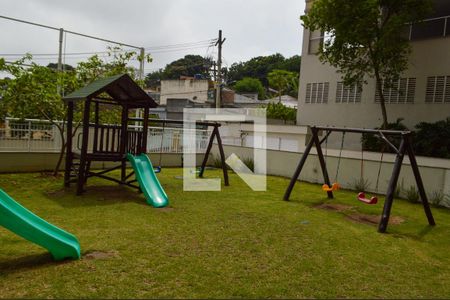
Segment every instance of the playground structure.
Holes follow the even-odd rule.
[[[288,202],[292,191],[313,146],[315,145],[324,180],[324,189],[327,193],[329,199],[333,199],[333,189],[329,177],[325,159],[322,149],[322,144],[327,141],[329,135],[334,132],[341,132],[344,139],[345,133],[359,133],[374,134],[396,153],[396,157],[391,177],[388,186],[383,210],[378,229],[378,231],[382,233],[386,232],[389,220],[391,210],[394,199],[394,195],[404,157],[407,154],[409,159],[421,200],[429,225],[434,226],[435,222],[430,207],[411,142],[412,136],[411,131],[380,130],[372,129],[331,127],[321,126],[310,126],[311,133],[311,137],[286,190],[283,199]],[[357,199],[368,204],[375,204],[378,199],[374,197],[368,199],[362,191],[357,195]],[[393,136],[400,137],[400,143],[397,148],[386,136]],[[321,140],[319,137],[320,131],[324,131],[325,135]],[[342,152],[343,140],[342,140],[340,153]],[[339,185],[336,181],[334,184]]]
[[[90,177],[97,177],[108,180],[143,191],[148,203],[156,207],[163,207],[168,205],[168,199],[157,178],[151,162],[142,156],[146,154],[149,122],[163,123],[163,129],[167,123],[178,124],[183,124],[183,121],[149,119],[149,109],[157,106],[156,102],[144,91],[126,74],[122,74],[98,80],[64,97],[68,107],[66,156],[64,181],[67,188],[72,183],[76,183],[76,194],[81,195],[84,191],[84,187]],[[222,144],[218,128],[220,123],[196,122],[197,126],[214,126],[202,164],[199,176],[202,177],[214,138],[217,140],[221,155],[225,185],[229,184]],[[84,103],[84,107],[82,119],[82,134],[81,145],[77,151],[73,151],[72,138],[74,134],[73,123],[75,103]],[[121,108],[121,125],[100,124],[100,105],[109,107],[113,106]],[[91,171],[92,162],[118,162],[118,165],[96,172]],[[143,119],[129,118],[130,110],[143,109]],[[104,175],[118,169],[122,171],[119,179]],[[143,122],[141,127],[130,127],[128,122]],[[127,174],[127,158],[135,170]],[[89,138],[91,127],[93,131],[93,140]],[[89,122],[92,117],[91,112],[92,105],[94,123]],[[161,171],[161,166],[157,166],[156,172]],[[130,179],[134,174],[136,179]]]

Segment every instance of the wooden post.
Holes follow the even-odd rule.
[[[147,148],[148,130],[149,108],[145,106],[144,111],[143,130],[142,144],[141,151],[143,153],[147,153]]]
[[[413,149],[411,141],[411,135],[410,134],[403,136],[406,141],[406,149],[410,162],[416,182],[421,199],[421,200],[429,225],[433,226],[435,225],[435,221],[431,211],[430,207],[425,190],[421,176],[416,159]]]
[[[74,103],[71,101],[69,101],[68,104],[67,124],[66,135],[66,159],[65,163],[64,184],[67,187],[71,186],[70,185],[70,176],[73,163],[72,146],[72,141],[73,119]]]
[[[225,186],[229,186],[229,180],[228,176],[226,163],[225,160],[225,156],[223,148],[222,141],[220,135],[219,130],[217,126],[216,125],[214,129],[216,132],[216,137],[218,144],[219,152],[221,157],[221,161],[224,179],[224,182]]]
[[[87,152],[89,136],[89,125],[90,109],[91,99],[87,98],[85,102],[84,112],[83,117],[83,135],[81,152],[80,159],[80,163],[78,173],[77,189],[76,194],[81,195],[83,191],[83,186],[85,182],[85,177],[87,158]]]
[[[399,176],[405,152],[405,139],[403,135],[400,145],[399,150],[397,154],[392,173],[388,186],[383,211],[378,228],[378,232],[382,233],[386,232],[389,220],[391,210],[394,198],[394,195]]]
[[[98,151],[97,147],[98,143],[98,136],[99,118],[99,104],[96,100],[95,105],[95,114],[94,118],[95,118],[94,136],[93,147],[93,151],[94,153]],[[102,141],[103,143],[103,138]]]
[[[314,143],[314,142],[313,138],[311,138],[305,150],[297,167],[292,177],[289,185],[284,195],[283,200],[288,201],[291,193],[298,178],[304,165],[312,147]]]
[[[125,184],[126,178],[126,153],[128,146],[128,129],[127,131],[128,125],[128,108],[126,104],[124,104],[122,110],[121,122],[122,128],[120,146],[120,153],[122,154],[121,169],[121,182]]]
[[[323,154],[318,136],[318,129],[314,127],[311,127],[312,133],[312,138],[314,142],[316,147],[317,153],[322,171],[323,176],[324,178],[324,182],[331,188],[331,184],[328,173],[325,160]],[[333,192],[331,191],[327,191],[327,195],[329,199],[333,199]]]
[[[199,177],[202,178],[203,176],[207,161],[213,144],[213,141],[216,133],[215,128],[215,126],[210,137],[206,151],[204,155],[201,167],[199,174]]]

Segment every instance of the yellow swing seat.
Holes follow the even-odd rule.
[[[340,189],[340,185],[337,183],[333,183],[331,187],[326,184],[323,184],[322,186],[322,190],[326,192],[330,192],[333,191],[338,190]]]

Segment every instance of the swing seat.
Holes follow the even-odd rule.
[[[359,192],[357,196],[357,199],[362,202],[370,205],[377,204],[378,200],[379,199],[375,196],[371,197],[370,199],[366,197],[364,192]]]
[[[154,168],[154,172],[156,173],[160,173],[161,171],[161,167],[159,166],[155,167]]]
[[[340,189],[340,185],[337,183],[333,183],[331,187],[330,187],[326,184],[323,185],[322,188],[323,191],[329,192],[333,191],[338,190]]]

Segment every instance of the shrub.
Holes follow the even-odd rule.
[[[417,155],[436,157],[445,158],[450,158],[450,117],[445,120],[442,120],[434,123],[430,123],[422,122],[416,125],[415,127],[417,130],[415,134],[414,141],[414,145],[415,151]]]
[[[241,158],[242,162],[253,172],[254,172],[254,160],[251,158]],[[213,156],[212,161],[212,166],[215,168],[221,169],[222,167],[222,162],[220,158],[220,156]],[[226,166],[228,170],[230,170],[232,169],[227,165]]]
[[[219,169],[223,168],[222,167],[222,162],[220,156],[221,155],[215,156],[213,154],[212,159],[212,167]],[[226,166],[229,171],[230,169],[230,168],[227,164]]]
[[[434,123],[421,122],[415,126],[416,131],[414,131],[413,147],[416,155],[444,158],[450,158],[450,117],[445,120],[438,121]],[[384,152],[394,152],[383,141],[372,134],[363,134],[362,139],[363,149],[369,151],[381,151],[384,145]],[[397,119],[396,122],[388,124],[387,129],[392,130],[409,130],[406,126],[402,124],[402,119]],[[400,137],[388,136],[386,137],[395,145],[399,145],[400,141]],[[374,129],[381,129],[379,127]]]
[[[254,160],[251,158],[243,158],[242,160],[245,165],[253,172],[254,172]]]
[[[294,121],[296,120],[297,110],[286,106],[281,103],[269,103],[266,108],[267,108],[266,113],[267,118],[272,119],[280,119],[286,121]]]
[[[237,81],[233,88],[236,92],[241,93],[258,93],[258,98],[261,99],[265,99],[266,95],[265,93],[265,89],[260,80],[255,78],[246,77],[241,80]]]
[[[400,198],[402,197],[402,193],[404,190],[404,180],[403,177],[401,181],[399,185],[398,183],[394,192],[394,197],[396,198]]]
[[[419,193],[417,189],[413,186],[411,186],[405,191],[405,195],[407,200],[412,203],[416,203],[420,202],[419,199]]]
[[[381,152],[384,146],[384,152],[394,152],[384,141],[377,137],[373,134],[363,134],[362,139],[363,149],[366,151],[374,151]],[[393,123],[388,123],[386,130],[408,130],[408,128],[402,123],[403,119],[399,118]],[[388,140],[395,145],[399,145],[401,137],[397,136],[387,136]],[[378,127],[374,129],[381,129],[381,127]]]
[[[369,186],[370,186],[370,182],[367,179],[361,178],[357,179],[353,182],[353,189],[360,192],[366,192]]]
[[[444,202],[444,198],[445,196],[443,192],[441,191],[434,191],[431,195],[431,196],[429,200],[430,204],[437,205],[442,205]]]

